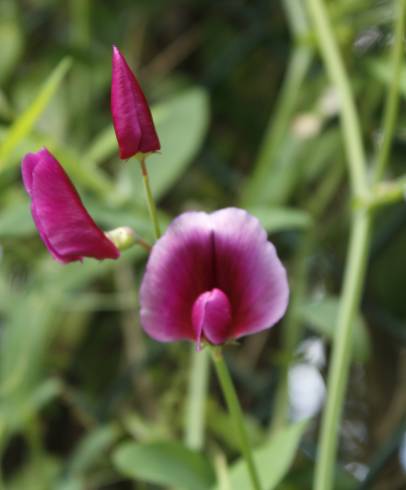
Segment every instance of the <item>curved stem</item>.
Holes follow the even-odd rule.
[[[341,301],[330,370],[329,369],[328,384],[329,389],[327,401],[322,420],[320,443],[319,444],[314,486],[314,490],[330,490],[333,486],[333,475],[339,425],[349,370],[353,329],[353,320],[359,304],[365,273],[365,268],[367,260],[371,219],[369,212],[361,209],[353,217],[349,250],[344,279],[343,294]]]
[[[343,133],[353,194],[360,196],[366,195],[368,189],[367,184],[365,164],[366,162],[359,121],[353,99],[350,83],[334,36],[332,27],[323,0],[307,0],[308,8],[316,33],[321,54],[331,79],[334,84],[338,94],[341,106],[340,110]]]
[[[406,15],[406,0],[398,0],[398,10],[395,16],[395,24],[394,28],[395,32],[392,56],[392,70],[391,81],[385,107],[383,122],[382,138],[377,157],[373,175],[373,182],[376,183],[382,178],[387,163],[392,141],[396,118],[399,99],[399,91],[402,62],[403,49]]]
[[[340,420],[349,371],[354,318],[359,305],[364,279],[369,245],[371,218],[369,211],[364,209],[353,210],[350,242],[346,265],[342,296],[339,311],[331,364],[328,379],[328,394],[326,406],[323,414],[314,485],[314,490],[329,490],[333,489],[334,467]],[[340,102],[340,113],[353,196],[357,199],[365,199],[370,195],[366,172],[366,161],[360,126],[351,90],[350,82],[339,51],[323,0],[307,0],[308,7],[314,26],[320,50],[328,72],[337,90]]]
[[[143,182],[147,201],[147,204],[151,220],[154,230],[155,238],[159,239],[161,235],[157,212],[155,204],[150,186],[148,173],[147,168],[145,162],[145,155],[139,159],[143,178]]]
[[[204,350],[198,352],[193,344],[191,347],[191,362],[186,413],[185,424],[185,442],[188,447],[199,450],[203,447],[204,437],[205,407],[206,405],[209,371],[209,358],[208,353]]]
[[[224,360],[221,349],[220,347],[210,347],[213,361],[216,371],[223,393],[226,402],[236,431],[238,433],[241,451],[247,465],[249,474],[251,478],[252,486],[253,490],[260,490],[262,489],[254,462],[244,422],[242,410],[229,372]]]

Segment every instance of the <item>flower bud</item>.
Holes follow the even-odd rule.
[[[119,147],[120,155],[120,159],[127,159],[139,153],[146,153],[158,151],[160,148],[160,143],[154,125],[148,103],[138,82],[135,76],[129,67],[125,59],[116,46],[113,46],[112,71],[111,98],[111,109],[114,127]]]

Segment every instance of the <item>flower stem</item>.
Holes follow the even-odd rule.
[[[148,173],[147,168],[145,162],[145,156],[142,156],[139,161],[140,161],[141,171],[142,173],[144,186],[150,218],[153,225],[156,240],[160,238],[161,234],[155,203],[153,198],[152,193],[150,186]]]
[[[339,313],[331,364],[328,379],[328,394],[326,406],[323,414],[314,485],[314,490],[330,490],[333,486],[333,475],[340,420],[349,371],[353,329],[353,320],[358,307],[364,280],[369,244],[369,233],[371,222],[371,217],[369,211],[361,210],[354,214],[352,225],[348,256],[346,265],[342,296]]]
[[[270,437],[274,435],[287,424],[289,407],[288,382],[289,368],[294,357],[294,353],[302,333],[302,324],[300,314],[300,307],[305,302],[305,298],[307,282],[307,272],[308,265],[306,260],[310,252],[313,241],[313,231],[309,230],[302,238],[302,241],[297,250],[294,260],[294,270],[292,279],[292,283],[295,284],[295,289],[292,293],[290,304],[282,331],[282,361],[278,371],[278,377],[279,379],[273,407],[273,411],[269,433]]]
[[[386,101],[383,121],[382,140],[379,148],[373,175],[373,182],[376,183],[382,178],[387,163],[392,141],[396,118],[399,99],[399,91],[402,63],[404,37],[405,27],[406,5],[406,0],[399,0],[397,3],[397,11],[395,14],[395,24],[394,29],[395,33],[392,54],[392,60],[391,81],[388,94]]]
[[[332,26],[325,6],[323,0],[307,0],[308,10],[314,26],[321,54],[330,77],[337,91],[340,102],[340,114],[345,146],[349,167],[349,171],[353,194],[360,197],[366,194],[368,190],[365,165],[366,161],[363,145],[360,126],[352,94],[350,83],[334,35]]]
[[[270,168],[274,165],[280,150],[280,145],[284,138],[288,130],[290,119],[296,105],[301,85],[307,73],[312,61],[312,50],[306,46],[296,46],[289,60],[287,71],[282,87],[282,91],[277,100],[277,106],[269,122],[259,154],[251,177],[248,182],[247,186],[244,190],[243,199],[243,204],[245,205],[262,203],[268,197],[269,191],[267,184]]]
[[[185,425],[185,443],[190,448],[199,450],[203,447],[204,437],[205,407],[206,406],[208,382],[209,368],[209,357],[206,350],[196,351],[195,345],[191,345],[191,368],[189,380],[187,406]]]
[[[356,208],[352,212],[352,220],[350,241],[346,264],[344,280],[330,369],[328,379],[328,394],[326,406],[323,414],[313,490],[329,490],[333,489],[334,467],[342,408],[349,373],[354,319],[359,304],[364,281],[370,239],[371,217],[369,210]],[[361,200],[369,198],[370,192],[366,172],[366,161],[360,126],[351,90],[350,82],[344,66],[328,15],[323,0],[307,0],[308,10],[313,22],[320,50],[329,75],[335,86],[340,100],[340,112],[353,198]]]
[[[221,347],[210,347],[213,361],[216,371],[223,393],[226,402],[236,431],[239,437],[240,446],[241,452],[246,462],[251,481],[253,490],[258,490],[262,489],[254,462],[244,422],[242,410],[228,369],[223,357]]]

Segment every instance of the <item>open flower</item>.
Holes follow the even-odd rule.
[[[25,156],[22,163],[22,175],[25,188],[31,199],[31,210],[34,222],[45,245],[54,258],[63,263],[81,260],[85,257],[92,257],[100,260],[108,258],[115,259],[119,257],[120,252],[112,242],[95,223],[84,207],[78,194],[69,178],[59,163],[48,150],[44,148],[36,153],[30,153]]]
[[[112,71],[111,100],[111,109],[114,127],[119,147],[121,159],[127,159],[138,153],[148,153],[160,150],[160,143],[154,125],[148,103],[135,76],[129,67],[125,59],[116,46],[113,46]]]
[[[142,326],[150,336],[157,340],[165,342],[187,339],[194,340],[199,349],[202,338],[213,344],[221,344],[229,340],[261,331],[274,325],[283,315],[287,308],[289,292],[286,272],[276,253],[275,247],[267,240],[267,235],[258,220],[243,210],[235,208],[227,208],[210,214],[202,212],[187,212],[175,219],[166,232],[155,244],[150,255],[140,291],[141,319]]]

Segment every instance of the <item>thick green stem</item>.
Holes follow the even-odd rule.
[[[205,408],[207,397],[208,380],[209,370],[209,357],[206,350],[196,351],[195,345],[191,345],[191,364],[188,391],[188,395],[185,424],[185,442],[188,447],[199,450],[203,447],[204,435]]]
[[[331,490],[333,486],[335,458],[343,403],[349,372],[354,318],[359,305],[364,279],[369,246],[369,239],[371,220],[369,210],[354,208],[353,212],[349,250],[347,258],[343,288],[331,363],[328,380],[328,393],[326,406],[323,414],[314,485],[314,490]],[[353,197],[360,200],[368,198],[369,190],[366,172],[366,161],[360,126],[351,90],[350,82],[343,63],[323,0],[307,0],[308,9],[314,25],[318,43],[327,70],[339,96],[341,121],[352,189]]]
[[[333,488],[334,470],[340,419],[348,376],[350,363],[354,317],[358,308],[365,275],[365,271],[368,253],[371,218],[368,211],[362,210],[356,212],[353,218],[347,263],[345,273],[342,298],[340,308],[328,381],[328,394],[326,406],[323,415],[319,445],[314,486],[314,490],[329,490]]]
[[[161,235],[157,212],[155,204],[150,186],[147,168],[145,162],[145,157],[143,157],[139,160],[140,163],[143,179],[144,186],[150,218],[153,225],[155,237],[157,239],[159,239]]]
[[[395,32],[392,56],[391,82],[386,102],[383,121],[382,138],[377,157],[373,175],[373,182],[376,183],[382,178],[388,159],[390,151],[396,119],[399,99],[399,91],[404,45],[404,37],[406,17],[406,0],[399,0],[397,6],[397,11],[395,17],[395,24],[394,28]]]
[[[243,413],[229,372],[224,360],[221,349],[220,347],[211,347],[211,352],[216,371],[223,393],[226,402],[236,431],[239,437],[241,452],[246,462],[249,474],[251,478],[252,485],[252,489],[257,490],[261,490],[262,489],[253,458],[248,437],[244,423]]]
[[[354,103],[350,83],[337,44],[335,40],[332,27],[323,0],[307,0],[309,13],[312,19],[316,34],[321,54],[330,77],[337,91],[340,102],[340,113],[345,147],[346,151],[353,194],[361,197],[366,194],[368,189],[366,175],[366,160],[362,140],[361,130]]]

